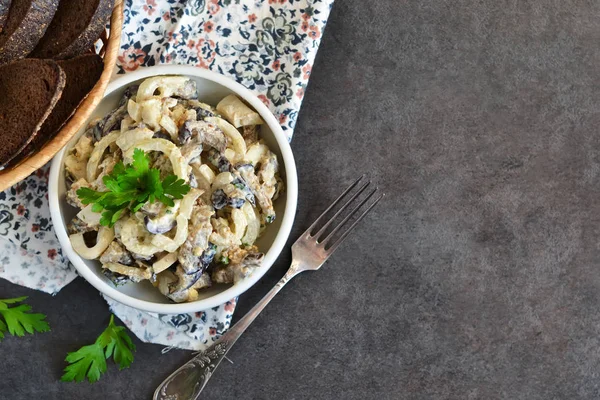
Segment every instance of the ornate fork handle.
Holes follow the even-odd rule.
[[[153,400],[196,400],[215,370],[231,348],[248,327],[279,291],[284,287],[287,282],[301,271],[297,262],[293,261],[291,267],[285,275],[251,310],[210,347],[200,353],[169,376],[157,389],[154,394]]]

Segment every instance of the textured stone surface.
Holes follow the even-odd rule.
[[[230,357],[234,364],[224,363],[204,393],[207,399],[595,399],[599,397],[600,339],[599,210],[600,126],[600,3],[588,1],[459,1],[339,0],[334,7],[317,60],[293,144],[299,170],[300,196],[294,239],[359,172],[370,172],[390,194],[321,271],[298,277],[271,304],[236,345]],[[133,368],[120,372],[113,366],[97,385],[58,383],[65,353],[93,340],[108,320],[108,311],[96,291],[79,279],[54,298],[0,281],[0,296],[29,295],[32,306],[47,313],[53,332],[20,339],[8,338],[0,344],[0,397],[14,399],[148,399],[157,383],[191,355],[180,350],[161,355],[161,346],[139,344]],[[243,314],[282,276],[290,260],[288,249],[262,282],[243,297],[237,313]]]

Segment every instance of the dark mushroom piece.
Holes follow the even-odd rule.
[[[193,172],[190,172],[189,176],[189,180],[188,185],[192,188],[198,188],[198,182],[196,177]]]
[[[215,117],[219,115],[212,110],[209,106],[198,101],[194,99],[190,100],[180,100],[179,103],[183,104],[186,109],[192,109],[196,111],[197,120],[199,121],[209,117]]]
[[[136,96],[139,86],[140,85],[130,85],[124,92],[119,102],[119,106],[126,105],[127,105],[128,101],[133,97]]]
[[[226,206],[230,206],[230,207],[239,209],[243,206],[246,200],[245,197],[231,197],[227,195],[223,189],[217,189],[212,193],[211,200],[213,206],[216,210],[220,210]]]
[[[132,85],[126,89],[121,98],[118,107],[112,111],[103,119],[99,122],[98,127],[101,132],[101,137],[105,136],[112,131],[116,130],[120,130],[121,122],[128,114],[127,107],[128,102],[132,97],[136,95],[138,89],[138,85]],[[101,138],[97,138],[98,141]]]
[[[246,200],[250,202],[254,207],[255,205],[255,197],[252,191],[245,181],[239,177],[236,177],[231,183],[235,188],[239,190],[243,193]]]
[[[243,126],[241,129],[241,133],[247,146],[249,146],[258,141],[258,125],[246,125],[248,126]]]
[[[208,161],[220,171],[218,172],[227,172],[232,170],[231,164],[225,156],[214,149],[210,149],[208,152]]]
[[[175,269],[175,271],[168,270],[158,275],[157,279],[159,291],[164,295],[175,302],[179,303],[187,301],[197,296],[197,290],[207,287],[211,287],[212,283],[208,274],[197,273],[192,276],[182,274],[182,270]]]
[[[198,98],[196,83],[193,79],[188,79],[182,87],[177,88],[176,92],[174,93],[172,97],[178,99],[194,100]]]
[[[238,164],[235,168],[236,173],[240,175],[239,176],[252,191],[262,211],[265,215],[266,223],[272,223],[275,219],[275,213],[271,199],[265,192],[261,186],[260,182],[254,171],[252,164]]]
[[[212,112],[211,111],[201,107],[197,107],[193,109],[195,109],[197,117],[197,120],[203,120],[206,118],[212,117],[216,117],[216,114]]]
[[[216,283],[224,283],[228,284],[235,283],[251,274],[255,269],[259,267],[265,254],[259,253],[247,253],[240,263],[235,264],[231,263],[227,265],[218,265],[213,271],[211,275],[212,280]]]
[[[111,271],[107,269],[103,269],[102,272],[113,284],[116,287],[122,286],[129,283],[133,282],[133,280],[128,276],[124,275]]]
[[[116,130],[120,130],[121,122],[128,114],[127,107],[127,103],[110,112],[99,124],[101,131],[101,137],[105,136],[112,131]]]
[[[139,261],[149,262],[153,260],[154,256],[155,255],[148,255],[148,256],[140,254],[134,252],[130,252],[130,253],[134,260]]]
[[[127,276],[134,282],[139,282],[143,280],[152,279],[154,275],[151,268],[131,266],[128,266],[117,263],[109,263],[102,264],[102,269],[106,269],[118,274]]]
[[[67,230],[69,234],[84,233],[94,231],[98,228],[96,228],[88,224],[77,216],[75,216],[67,225]]]
[[[172,141],[172,139],[170,135],[165,132],[161,130],[162,131],[155,132],[153,136],[153,138],[162,139],[169,140],[167,141]]]
[[[104,264],[107,263],[117,263],[130,266],[134,264],[134,260],[132,256],[118,241],[114,240],[110,244],[109,246],[100,257],[100,262]]]
[[[171,294],[183,291],[188,289],[198,281],[203,273],[202,271],[198,271],[192,274],[187,274],[179,264],[175,271],[175,276],[179,279],[176,283],[169,285],[169,293]]]
[[[221,154],[225,151],[227,144],[227,139],[223,132],[215,125],[204,121],[195,121],[187,120],[182,126],[179,131],[179,136],[180,144],[186,144],[190,141],[193,141],[195,145],[204,144],[215,149]]]
[[[199,259],[204,254],[206,250],[212,247],[208,240],[212,232],[212,226],[210,219],[214,213],[212,207],[205,205],[193,210],[188,227],[188,236],[185,242],[180,246],[178,254],[178,261],[187,274],[192,274],[205,268],[203,264]]]

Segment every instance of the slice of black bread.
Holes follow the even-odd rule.
[[[0,67],[0,118],[0,169],[4,168],[10,160],[16,156],[34,137],[56,104],[65,86],[65,74],[56,62],[49,60],[23,59]]]
[[[0,0],[0,32],[2,32],[5,23],[7,18],[11,3],[11,0]]]
[[[6,21],[3,29],[0,33],[0,65],[26,57],[35,47],[38,42],[44,35],[58,7],[58,0],[12,0]]]
[[[66,75],[66,82],[61,96],[50,114],[43,124],[37,135],[31,141],[10,164],[14,164],[40,148],[48,141],[53,138],[58,131],[73,113],[79,104],[88,94],[100,78],[103,70],[103,62],[101,57],[95,54],[88,54],[71,59],[57,62]]]
[[[45,34],[31,54],[32,57],[41,58],[66,59],[82,54],[89,50],[101,34],[105,27],[111,14],[114,0],[61,0],[55,16]]]

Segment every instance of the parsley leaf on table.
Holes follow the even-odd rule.
[[[179,179],[176,175],[169,175],[161,182],[160,175],[160,170],[156,168],[150,168],[150,160],[144,151],[136,148],[133,153],[132,163],[126,166],[121,162],[117,163],[110,174],[103,177],[103,182],[109,191],[101,192],[88,188],[81,188],[76,191],[78,196],[84,205],[92,204],[92,211],[103,214],[99,223],[104,226],[112,226],[128,209],[136,213],[145,203],[159,201],[171,208],[174,204],[173,199],[180,199],[189,192],[190,188],[183,179]]]
[[[62,381],[73,381],[80,382],[87,378],[92,383],[98,381],[100,377],[107,369],[106,359],[108,359],[112,356],[115,363],[119,365],[120,370],[129,367],[133,361],[133,351],[135,351],[135,346],[126,332],[126,328],[122,326],[118,326],[114,324],[114,316],[112,315],[108,326],[96,340],[93,344],[84,346],[75,352],[68,353],[65,359],[69,364],[65,369],[64,374],[61,378]]]
[[[78,351],[74,352],[68,354],[65,360],[71,364],[65,368],[65,372],[61,379],[63,381],[72,381],[81,382],[87,377],[91,383],[98,381],[100,377],[107,369],[103,347],[97,343],[81,347]]]
[[[24,301],[28,297],[24,296],[19,298],[5,299],[0,300],[0,314],[5,321],[0,320],[0,339],[4,339],[4,332],[8,331],[11,335],[18,336],[24,336],[26,332],[32,334],[35,332],[46,332],[50,330],[49,324],[45,321],[46,315],[38,313],[30,313],[31,307],[26,304],[22,304],[11,307],[9,305],[20,303]]]

